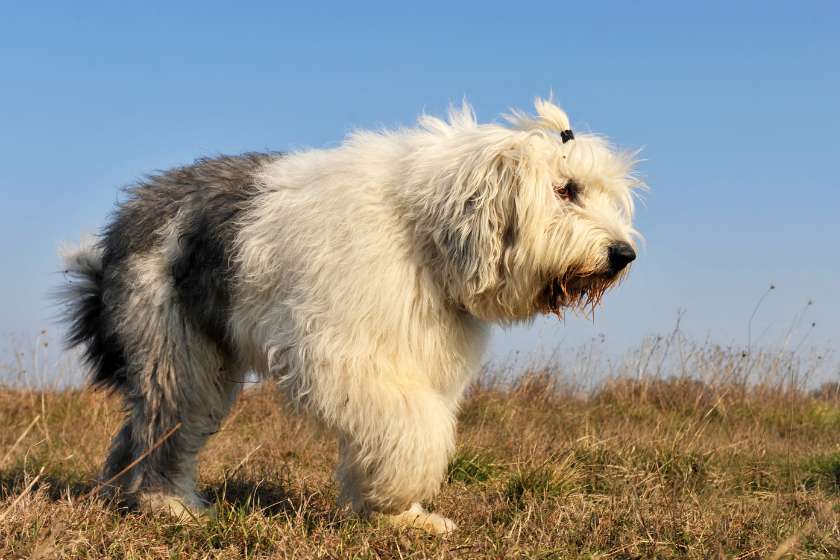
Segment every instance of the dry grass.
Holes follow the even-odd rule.
[[[676,331],[670,337],[651,339],[617,365],[607,361],[595,343],[574,353],[527,365],[525,375],[511,377],[509,368],[487,368],[472,387],[461,415],[458,451],[439,496],[427,506],[455,519],[461,530],[447,539],[346,518],[335,507],[337,490],[330,477],[337,453],[334,442],[303,418],[283,409],[270,387],[254,386],[245,392],[230,418],[201,455],[200,488],[218,507],[216,517],[177,520],[121,511],[109,502],[83,497],[91,488],[121,418],[118,402],[106,395],[78,389],[0,387],[0,557],[135,558],[322,558],[522,557],[527,558],[840,558],[840,446],[840,403],[837,384],[807,391],[809,376],[826,373],[822,355],[804,359],[784,349],[743,356],[741,351],[691,344]],[[25,376],[19,371],[9,378],[18,382]],[[584,380],[608,378],[594,386]]]

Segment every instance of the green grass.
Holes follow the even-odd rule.
[[[450,461],[447,471],[447,482],[451,483],[456,482],[460,482],[468,485],[473,484],[484,483],[490,480],[495,471],[499,470],[501,466],[494,463],[491,456],[488,452],[474,449],[468,446],[459,448],[455,455]]]

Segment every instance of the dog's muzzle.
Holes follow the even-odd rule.
[[[609,270],[607,274],[610,278],[614,277],[622,271],[630,263],[636,259],[636,253],[630,244],[623,242],[614,245],[609,248],[608,257]]]

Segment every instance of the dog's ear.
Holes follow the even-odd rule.
[[[499,151],[471,158],[458,173],[451,192],[446,196],[440,211],[438,226],[434,232],[435,241],[441,252],[448,270],[447,280],[460,297],[462,304],[468,304],[468,300],[496,286],[500,280],[500,262],[503,256],[515,212],[515,188],[518,178],[517,160],[509,150]]]

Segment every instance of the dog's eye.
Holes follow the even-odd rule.
[[[554,188],[555,195],[566,203],[578,202],[577,201],[580,188],[576,182],[569,179],[567,182],[561,185],[555,185]]]
[[[570,191],[567,185],[560,186],[555,186],[554,189],[555,194],[560,198],[566,201],[570,201],[571,197]]]

